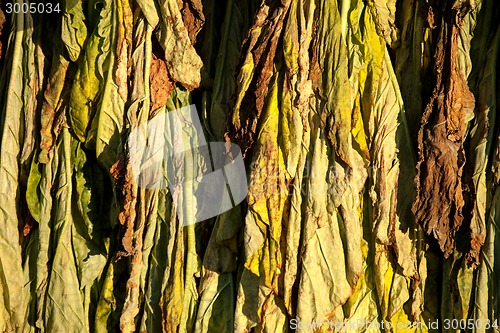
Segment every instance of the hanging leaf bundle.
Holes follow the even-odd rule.
[[[500,332],[500,126],[496,120],[500,34],[500,3],[492,0],[263,0],[79,0],[28,2],[2,0],[0,18],[0,332],[226,332]],[[166,114],[191,105],[196,106],[206,140],[239,144],[246,167],[248,194],[243,202],[206,221],[185,225],[178,201],[189,206],[192,192],[173,191],[171,187],[147,188],[136,181],[128,140],[133,130]],[[180,163],[178,177],[197,176],[189,165]],[[183,119],[186,133],[190,132],[190,119]]]

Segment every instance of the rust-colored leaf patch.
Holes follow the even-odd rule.
[[[435,87],[424,112],[418,136],[418,155],[417,174],[415,180],[416,184],[417,196],[412,208],[415,217],[426,233],[433,236],[437,241],[446,259],[452,254],[455,247],[455,234],[463,223],[464,219],[466,201],[463,194],[467,192],[463,179],[463,170],[466,159],[463,145],[466,134],[467,123],[471,118],[475,103],[474,97],[470,90],[459,68],[458,59],[458,38],[460,26],[460,19],[466,9],[463,6],[459,8],[448,8],[439,22],[439,36],[435,55],[436,69]]]
[[[178,1],[179,5],[179,8],[182,8],[181,11],[183,22],[188,32],[189,37],[193,46],[196,42],[197,35],[203,26],[205,19],[203,12],[203,8],[201,0],[189,0],[187,1]]]
[[[165,61],[157,57],[153,54],[151,65],[150,74],[150,81],[151,103],[151,115],[154,115],[157,110],[162,107],[166,104],[170,95],[174,88],[174,82],[169,76],[167,65]]]
[[[136,201],[136,191],[134,191],[132,180],[132,174],[128,160],[124,155],[110,168],[110,173],[116,180],[115,184],[118,194],[118,199],[120,206],[120,210],[118,218],[123,230],[122,244],[124,251],[119,252],[119,255],[129,255],[134,253],[133,235],[134,231],[134,223],[136,215],[135,205]]]

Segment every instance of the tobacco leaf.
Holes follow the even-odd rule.
[[[255,9],[259,1],[255,0],[243,3],[238,1],[230,0],[227,5],[224,21],[221,27],[221,38],[219,48],[217,52],[214,71],[213,86],[211,93],[210,111],[206,115],[212,135],[219,141],[223,141],[224,137],[231,114],[231,99],[236,89],[239,70],[240,72],[239,64],[244,40],[247,36],[248,29],[252,26]],[[216,8],[218,4],[212,6]],[[210,66],[209,62],[206,67]]]
[[[23,91],[23,99],[24,107],[23,118],[24,136],[20,159],[21,170],[20,175],[22,185],[24,185],[30,162],[34,152],[36,144],[38,127],[37,115],[40,108],[40,96],[43,90],[44,77],[43,64],[45,60],[39,44],[42,41],[41,36],[42,32],[38,25],[34,25],[34,20],[39,18],[26,15],[25,20],[26,29],[24,30],[23,43],[23,50],[24,54],[23,59],[24,74],[26,82]]]
[[[422,98],[424,82],[428,71],[431,66],[432,57],[430,50],[433,43],[432,37],[431,28],[426,25],[425,8],[420,1],[406,0],[402,0],[398,14],[399,29],[401,32],[400,45],[395,51],[395,61],[394,65],[405,107],[405,111],[408,121],[409,132],[412,140],[413,145],[416,149],[417,143],[417,136],[420,125],[421,116],[424,108]]]
[[[404,105],[386,45],[381,37],[376,34],[377,29],[374,20],[369,13],[365,13],[362,29],[364,38],[360,38],[366,47],[362,53],[364,57],[362,62],[366,67],[361,69],[359,83],[363,91],[361,106],[363,117],[367,123],[368,145],[370,153],[370,175],[368,185],[372,215],[364,213],[371,219],[373,234],[367,239],[372,245],[374,260],[373,275],[382,319],[388,323],[396,323],[401,320],[406,321],[412,315],[421,320],[419,310],[409,313],[403,307],[410,299],[410,278],[418,279],[417,264],[418,250],[415,243],[420,241],[414,233],[415,226],[411,216],[411,201],[414,195],[412,187],[400,186],[413,178],[414,155],[406,121]],[[420,300],[414,299],[411,304],[415,308],[423,308]]]
[[[102,9],[95,8],[89,13],[91,26],[89,29],[91,32],[87,38],[83,51],[83,55],[79,58],[78,67],[71,89],[68,114],[68,121],[74,134],[80,141],[85,142],[87,139],[87,135],[96,112],[96,107],[102,97],[102,91],[106,82],[106,78],[111,70],[110,65],[110,57],[114,51],[111,47],[111,43],[114,43],[113,36],[109,33],[115,24],[114,19],[112,6],[112,1],[108,0],[104,5]]]
[[[232,115],[232,127],[226,137],[231,139],[238,143],[245,155],[256,139],[259,121],[263,111],[266,97],[268,93],[268,87],[274,72],[273,67],[279,39],[283,29],[284,23],[291,1],[287,0],[272,2],[270,6],[263,2],[255,17],[255,20],[242,47],[243,58],[237,80],[236,97]]]
[[[137,190],[133,183],[133,179],[132,172],[129,165],[125,157],[121,157],[110,169],[110,173],[115,179],[115,186],[117,195],[117,199],[120,205],[120,211],[118,215],[118,219],[123,228],[123,233],[121,238],[121,242],[126,255],[131,255],[134,251],[132,237],[133,239],[133,232],[134,220],[136,215],[135,206],[137,195]]]
[[[22,135],[23,127],[21,122],[24,105],[22,95],[24,84],[23,49],[23,39],[25,24],[23,14],[15,14],[12,21],[13,27],[9,41],[8,54],[10,61],[10,66],[3,68],[0,101],[2,108],[0,124],[2,128],[0,139],[0,221],[2,225],[0,232],[0,268],[0,274],[2,297],[0,297],[0,331],[14,331],[22,329],[25,325],[23,317],[25,313],[26,295],[27,289],[25,285],[22,263],[22,256],[20,244],[19,224],[21,220],[19,211],[21,194],[19,180],[19,161],[23,140]]]
[[[349,4],[336,2],[319,4],[315,12],[310,74],[314,95],[311,100],[312,109],[309,114],[310,141],[308,145],[307,192],[303,194],[303,206],[304,212],[300,250],[300,261],[302,265],[299,278],[296,318],[304,322],[330,320],[337,322],[343,321],[345,315],[341,306],[349,299],[356,288],[363,271],[363,252],[362,201],[361,194],[367,178],[368,159],[365,127],[360,113],[358,89],[361,62],[359,50],[354,44],[363,42],[346,37],[360,30],[359,22],[363,15],[364,2],[358,1]]]
[[[107,1],[101,13],[101,19],[96,31],[99,36],[109,36],[100,44],[104,65],[98,72],[104,76],[100,83],[102,88],[99,93],[101,94],[94,115],[87,133],[85,144],[86,148],[95,148],[98,160],[108,171],[123,153],[122,133],[124,129],[125,115],[125,106],[128,96],[128,85],[129,61],[131,50],[132,28],[132,11],[128,0],[119,0],[115,6],[113,1]]]
[[[471,54],[473,65],[472,77],[471,81],[475,84],[477,91],[477,120],[471,132],[475,159],[474,178],[478,200],[475,209],[476,218],[480,224],[485,223],[486,234],[484,240],[484,245],[480,248],[479,261],[475,283],[473,287],[474,307],[470,311],[470,318],[480,321],[498,317],[500,309],[496,300],[500,294],[500,280],[498,271],[500,254],[500,232],[499,225],[500,193],[498,185],[498,173],[500,161],[498,132],[499,128],[496,124],[498,105],[498,72],[497,67],[500,43],[500,28],[497,19],[500,8],[497,3],[484,2],[479,14],[476,32],[481,38],[474,40]],[[485,327],[477,327],[476,332],[488,332]],[[477,258],[473,252],[473,259]]]
[[[158,58],[153,54],[151,62],[150,76],[151,94],[151,112],[152,116],[160,108],[166,105],[169,97],[171,93],[174,88],[174,83],[169,77],[168,70],[166,64],[164,60]]]
[[[51,260],[51,256],[53,252],[53,247],[51,243],[52,211],[54,206],[52,194],[53,188],[57,182],[57,174],[59,159],[57,150],[55,149],[49,153],[49,163],[43,164],[38,162],[33,158],[27,184],[26,197],[26,202],[31,215],[38,223],[38,228],[32,233],[30,241],[30,247],[34,250],[27,250],[26,267],[28,267],[32,273],[33,282],[34,298],[31,302],[36,302],[32,315],[35,326],[41,329],[44,327],[44,316],[46,309],[46,294],[49,270],[47,263]]]
[[[140,295],[144,289],[143,271],[148,267],[149,258],[143,248],[144,237],[150,229],[151,219],[156,218],[157,192],[140,188],[134,180],[130,163],[130,155],[123,159],[121,135],[123,129],[125,117],[125,105],[129,93],[128,84],[129,60],[132,53],[132,43],[138,41],[133,39],[133,25],[132,12],[128,0],[120,1],[123,11],[118,11],[117,44],[116,70],[109,84],[109,96],[113,103],[104,105],[101,113],[104,117],[104,121],[100,119],[98,125],[98,137],[101,138],[104,134],[109,132],[109,126],[105,126],[107,121],[114,129],[108,137],[108,141],[100,140],[103,144],[100,150],[98,140],[97,153],[100,153],[111,162],[121,157],[125,164],[125,174],[122,186],[125,201],[121,201],[122,209],[118,217],[125,231],[122,241],[122,245],[129,256],[129,274],[126,284],[124,305],[121,311],[119,328],[123,332],[136,332],[137,317],[141,311]],[[138,114],[131,114],[136,109],[129,109],[127,115],[134,127],[138,125],[137,120],[149,113],[149,110],[140,109]],[[145,65],[146,54],[140,58],[141,62],[133,64],[138,70],[137,74],[141,74]],[[138,75],[137,80],[144,80],[141,86],[144,88],[149,86],[149,78]],[[134,91],[133,99],[137,98],[146,93],[143,91]],[[105,112],[112,107],[114,107],[114,112]],[[152,37],[147,30],[145,37]],[[141,26],[139,32],[143,32],[145,27]],[[141,34],[139,33],[139,41],[141,41]],[[150,51],[144,48],[144,53]],[[126,199],[133,198],[131,202]],[[103,95],[106,96],[106,89]]]
[[[142,0],[138,0],[136,1],[147,21],[152,28],[155,28],[158,24],[160,19],[158,11],[159,12],[157,3],[154,1]]]
[[[312,40],[314,24],[314,5],[309,1],[302,4],[295,2],[291,4],[289,16],[286,23],[283,35],[284,71],[284,79],[281,108],[285,121],[280,122],[280,144],[283,148],[283,156],[290,179],[288,187],[290,200],[285,205],[283,226],[286,243],[283,267],[283,294],[285,306],[290,316],[295,314],[293,295],[295,282],[299,275],[300,244],[302,219],[305,217],[302,208],[304,189],[307,185],[311,163],[308,159],[308,147],[310,142],[309,105],[310,99],[313,95],[312,82],[309,77],[311,62],[309,51]]]
[[[74,258],[75,255],[72,242],[72,231],[73,219],[71,215],[71,194],[73,189],[71,177],[73,173],[71,163],[71,137],[66,127],[59,138],[58,150],[59,160],[57,186],[58,190],[55,199],[55,211],[52,217],[52,232],[51,239],[54,245],[52,255],[52,264],[49,271],[47,286],[47,297],[45,305],[44,326],[47,330],[56,332],[67,329],[74,330],[79,330],[83,327],[89,327],[85,319],[84,304],[80,290],[80,283]]]
[[[141,274],[141,288],[144,292],[145,304],[140,324],[139,331],[162,331],[162,305],[160,301],[166,287],[166,283],[170,276],[173,262],[172,254],[172,249],[173,245],[176,241],[175,235],[176,223],[171,223],[170,220],[172,208],[172,201],[168,197],[168,190],[161,190],[158,194],[157,206],[154,211],[156,218],[148,220],[147,230],[143,245],[144,251],[144,259],[149,262],[143,266]]]
[[[395,48],[399,46],[399,31],[396,25],[396,9],[397,1],[395,0],[386,1],[374,0],[369,0],[368,5],[373,14],[374,19],[376,23],[379,34],[383,36],[386,42],[391,48]]]
[[[66,2],[63,15],[62,14],[61,36],[69,55],[71,61],[76,62],[79,57],[81,52],[84,47],[85,41],[87,37],[87,27],[85,23],[85,15],[83,9],[83,3],[80,1],[71,1],[71,3]]]
[[[157,33],[158,39],[164,51],[164,58],[167,64],[168,70],[173,80],[180,83],[184,87],[189,90],[195,89],[200,85],[201,79],[201,69],[203,65],[201,58],[198,56],[190,38],[188,30],[183,20],[178,1],[174,0],[158,0],[160,23],[159,21],[160,28]]]
[[[240,2],[230,0],[227,4],[224,11],[219,11],[220,3],[216,1],[204,2],[204,9],[207,20],[205,24],[202,51],[205,66],[204,71],[205,75],[203,89],[209,89],[203,92],[202,114],[201,115],[208,133],[214,141],[223,141],[227,126],[231,114],[230,101],[235,90],[241,47],[248,30],[251,26],[257,1]],[[200,237],[208,242],[203,258],[203,264],[198,288],[199,294],[199,300],[194,327],[194,332],[234,332],[235,314],[234,303],[238,281],[234,276],[237,266],[240,253],[238,239],[243,223],[243,209],[239,206],[218,216],[213,225],[206,223],[206,232],[200,232]],[[220,42],[217,33],[217,28],[220,28]],[[213,34],[214,38],[206,38],[207,34]],[[217,21],[224,18],[222,24]]]
[[[468,264],[475,266],[479,265],[481,248],[486,238],[487,228],[488,212],[493,193],[489,184],[489,167],[491,163],[491,154],[494,141],[496,112],[495,75],[499,39],[498,32],[493,32],[491,28],[494,14],[497,10],[495,5],[487,2],[483,4],[478,2],[464,20],[464,28],[461,37],[462,43],[461,54],[464,59],[462,66],[469,76],[469,85],[473,87],[477,102],[474,112],[475,116],[470,132],[470,147],[469,154],[471,162],[472,193],[474,197],[472,214],[470,224],[470,242],[467,257]],[[470,37],[476,34],[482,36],[471,41]]]
[[[472,119],[475,100],[459,67],[458,58],[458,36],[460,29],[461,16],[468,11],[465,5],[452,8],[451,4],[447,3],[443,16],[439,22],[439,35],[434,59],[436,64],[436,73],[434,89],[422,117],[422,123],[418,136],[418,153],[417,174],[415,179],[417,195],[412,210],[418,223],[422,226],[425,232],[437,240],[440,248],[446,259],[453,253],[455,246],[455,234],[468,214],[464,194],[467,195],[467,185],[463,179],[463,172],[466,159],[463,144],[466,138],[468,122]]]
[[[286,168],[284,164],[282,152],[278,143],[279,133],[279,103],[278,88],[280,84],[278,74],[274,75],[261,119],[266,125],[259,134],[255,149],[254,167],[250,175],[248,194],[248,211],[245,218],[244,236],[245,240],[245,254],[244,269],[239,284],[239,289],[236,303],[235,332],[243,332],[262,323],[258,330],[265,330],[268,325],[274,325],[278,322],[282,322],[286,312],[282,300],[274,295],[279,293],[281,272],[283,260],[282,235],[282,223],[284,208],[288,193]],[[262,321],[266,314],[270,315],[269,321]]]
[[[203,6],[201,0],[189,0],[187,1],[179,1],[179,5],[182,3],[181,15],[182,13],[182,18],[192,44],[195,45],[197,36],[203,26],[205,19],[203,11]]]
[[[65,85],[67,72],[68,72],[69,61],[61,56],[55,56],[53,59],[50,75],[46,87],[45,87],[40,119],[41,124],[40,133],[41,137],[40,144],[41,152],[39,156],[39,162],[45,164],[49,163],[49,154],[55,144],[56,134],[54,131],[57,114],[61,104],[61,97]]]
[[[144,285],[141,281],[142,272],[145,268],[143,265],[147,266],[148,261],[147,252],[144,252],[143,246],[144,236],[149,218],[148,213],[148,208],[153,216],[156,217],[156,204],[154,199],[155,195],[154,191],[150,191],[143,189],[138,189],[135,209],[136,213],[134,220],[132,220],[134,224],[132,231],[133,233],[131,241],[132,251],[129,262],[130,267],[129,276],[126,285],[125,301],[120,318],[120,331],[129,333],[136,331],[136,323],[135,319],[140,311],[140,306],[139,299]]]

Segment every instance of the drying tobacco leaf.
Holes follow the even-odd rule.
[[[493,301],[500,294],[499,275],[495,270],[498,266],[500,249],[499,236],[498,212],[500,201],[500,194],[498,190],[498,168],[499,164],[498,135],[498,128],[496,124],[498,97],[496,93],[498,85],[498,74],[496,70],[500,44],[500,30],[497,25],[496,30],[490,29],[499,11],[498,5],[485,1],[478,16],[479,35],[483,37],[475,40],[473,46],[473,63],[472,82],[476,85],[477,96],[476,121],[471,131],[472,147],[476,147],[472,156],[475,156],[474,174],[473,178],[477,197],[474,214],[474,218],[471,222],[471,230],[474,222],[485,229],[484,245],[479,249],[479,255],[474,251],[472,255],[473,262],[479,259],[475,285],[472,285],[475,305],[471,311],[471,317],[475,320],[488,320],[488,318],[496,318],[500,312],[497,302]],[[486,328],[477,328],[476,332],[487,332]]]
[[[395,51],[395,69],[397,78],[401,88],[400,90],[405,102],[405,112],[407,116],[410,135],[414,146],[416,147],[418,130],[423,110],[422,94],[424,94],[423,83],[428,73],[432,58],[430,49],[432,45],[432,29],[427,25],[425,7],[420,1],[404,0],[400,2],[400,10],[398,16],[400,22],[401,30],[400,46]]]
[[[77,72],[72,87],[69,105],[69,115],[68,119],[72,129],[75,134],[80,141],[85,142],[89,130],[90,124],[95,114],[96,106],[102,94],[102,82],[110,68],[109,67],[110,45],[112,36],[105,32],[112,26],[111,2],[109,2],[100,10],[94,8],[90,13],[92,21],[95,25],[90,28],[91,32],[86,41],[83,56],[79,59]]]
[[[71,137],[66,127],[60,137],[58,147],[58,164],[57,194],[55,198],[55,213],[53,217],[54,222],[51,226],[53,233],[52,239],[54,243],[52,264],[47,277],[47,297],[44,314],[44,327],[51,331],[57,331],[67,329],[78,330],[89,325],[85,320],[84,303],[81,296],[76,264],[68,265],[75,256],[72,244],[72,228],[73,220],[71,214],[72,172],[71,159]],[[62,284],[65,288],[59,288]]]
[[[0,153],[0,267],[0,305],[0,332],[83,330],[87,332],[243,332],[332,331],[331,324],[348,326],[361,321],[385,324],[366,331],[428,332],[430,320],[485,320],[498,317],[500,246],[498,240],[499,128],[495,122],[500,5],[493,1],[340,0],[336,1],[200,0],[91,0],[62,5],[59,20],[47,20],[45,14],[8,15],[12,29],[2,26]],[[179,222],[193,217],[172,203],[189,203],[194,189],[143,189],[133,179],[126,137],[135,129],[163,114],[195,102],[208,140],[238,142],[244,150],[250,184],[246,202],[208,221],[183,227]],[[196,177],[198,171],[187,166],[200,153],[195,146],[180,167],[179,177]],[[399,324],[421,322],[402,331]],[[185,136],[199,136],[186,126]]]
[[[200,85],[201,79],[200,71],[203,65],[201,59],[196,52],[190,38],[190,34],[196,34],[196,31],[190,31],[186,28],[186,24],[183,20],[178,1],[174,0],[158,0],[160,23],[159,21],[160,28],[157,33],[158,39],[165,52],[165,59],[169,73],[174,81],[178,82],[184,87],[189,90],[196,88]]]
[[[396,0],[384,1],[374,0],[367,1],[376,23],[379,34],[384,37],[387,44],[392,48],[396,48],[399,44],[399,31],[396,25]]]
[[[56,134],[54,131],[57,114],[61,103],[61,95],[63,91],[69,64],[69,62],[61,56],[54,57],[51,69],[50,77],[44,92],[44,99],[41,112],[41,136],[40,147],[42,152],[39,157],[40,163],[49,164],[49,154],[55,144]]]
[[[202,0],[190,0],[186,1],[179,1],[179,8],[182,2],[182,10],[181,8],[182,18],[183,22],[188,32],[189,37],[193,46],[196,42],[196,38],[199,32],[204,24],[205,20],[203,9]]]
[[[435,86],[422,118],[422,123],[418,138],[418,157],[416,183],[417,197],[412,209],[418,222],[427,234],[431,235],[437,240],[441,250],[447,259],[453,252],[455,245],[455,234],[462,224],[465,217],[469,215],[464,196],[468,192],[467,185],[463,179],[463,173],[466,157],[463,145],[466,138],[467,123],[472,119],[475,100],[459,67],[458,58],[458,37],[461,27],[462,18],[469,9],[466,4],[455,5],[451,2],[447,2],[441,6],[442,16],[438,20],[438,39],[434,59],[436,63]]]
[[[159,59],[153,54],[151,62],[150,76],[151,94],[151,117],[155,114],[158,109],[166,105],[168,98],[170,94],[174,88],[174,84],[169,77],[167,67],[165,61],[161,59]]]
[[[262,3],[255,17],[255,21],[249,31],[246,39],[243,44],[242,54],[244,54],[237,81],[236,99],[232,113],[232,123],[234,127],[227,137],[235,140],[240,145],[244,156],[251,147],[256,138],[259,120],[263,111],[269,85],[273,76],[273,65],[277,50],[278,42],[282,32],[285,18],[292,1],[274,1],[270,5]]]
[[[65,4],[64,13],[62,17],[61,34],[62,40],[68,52],[71,61],[76,62],[81,53],[88,35],[87,26],[85,23],[84,3],[80,1],[67,1]]]
[[[482,4],[477,4],[465,19],[466,26],[469,31],[473,30],[471,25],[475,25],[477,35],[486,37],[474,39],[475,43],[461,53],[465,55],[470,54],[470,63],[463,67],[470,71],[469,85],[474,88],[474,92],[477,99],[476,104],[474,122],[470,130],[470,149],[469,153],[471,161],[473,193],[474,198],[472,214],[470,224],[470,247],[467,254],[467,262],[475,266],[479,265],[481,248],[486,238],[487,228],[488,212],[493,195],[488,173],[491,162],[491,154],[494,141],[496,111],[495,76],[495,62],[497,58],[498,38],[498,33],[491,30],[491,21],[496,12],[493,4],[486,2]],[[465,32],[462,40],[472,35]]]

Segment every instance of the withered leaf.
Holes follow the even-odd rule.
[[[455,245],[455,234],[462,224],[466,215],[466,202],[464,195],[466,188],[463,171],[466,159],[463,145],[466,137],[467,122],[472,118],[475,100],[459,68],[458,59],[458,37],[460,30],[460,18],[463,14],[464,7],[448,8],[439,25],[439,35],[435,55],[436,71],[435,84],[432,94],[424,112],[418,136],[418,153],[417,174],[415,179],[417,194],[412,210],[417,221],[428,235],[432,235],[438,242],[441,250],[446,258],[453,253]]]

